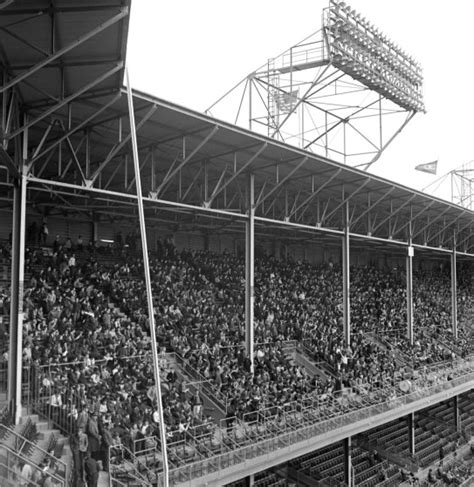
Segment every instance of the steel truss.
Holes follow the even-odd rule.
[[[365,27],[349,22],[346,14],[340,25],[329,15],[339,11],[337,2],[331,2],[330,8],[324,11],[323,20],[324,27],[290,48],[249,75],[210,107],[206,112],[217,117],[334,160],[366,170],[377,161],[383,152],[414,116],[419,111],[424,111],[422,102],[413,103],[397,102],[398,82],[404,77],[405,69],[398,71],[390,70],[391,76],[398,81],[393,86],[380,74],[381,80],[377,83],[376,73],[388,72],[391,59],[405,59],[392,47],[383,52],[371,53],[363,36],[376,46],[385,41],[382,35],[379,42]],[[363,62],[369,58],[381,65],[377,69],[366,67]],[[421,83],[421,76],[416,72],[416,82]],[[419,98],[419,88],[417,84],[416,93]],[[369,70],[369,76],[361,74]],[[341,47],[341,37],[345,39]]]

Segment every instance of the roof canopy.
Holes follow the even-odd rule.
[[[472,211],[358,170],[143,93],[134,91],[133,99],[137,128],[142,184],[148,218],[163,223],[201,227],[215,231],[241,231],[248,211],[250,173],[254,178],[256,223],[268,232],[275,228],[298,229],[310,238],[333,238],[343,234],[347,215],[351,236],[356,239],[400,246],[413,244],[422,248],[450,252],[454,246],[461,255],[474,256],[474,215]],[[3,74],[3,147],[0,151],[1,164],[8,169],[7,186],[20,174],[24,156],[30,194],[38,205],[58,208],[63,211],[134,217],[136,194],[131,156],[131,139],[126,90],[122,86],[130,1],[73,2],[59,0],[54,3],[33,1],[14,2],[2,10],[0,17],[0,49]]]

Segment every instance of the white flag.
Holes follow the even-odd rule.
[[[437,172],[437,165],[438,161],[437,160],[432,162],[421,164],[415,166],[415,170],[416,170],[432,174],[436,174]]]

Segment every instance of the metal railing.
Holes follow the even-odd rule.
[[[111,487],[118,486],[127,486],[129,482],[137,482],[146,487],[151,487],[156,479],[156,475],[153,469],[151,469],[144,463],[143,458],[138,457],[123,445],[111,445],[108,450],[109,482]]]
[[[4,479],[11,482],[15,486],[19,485],[18,481],[24,480],[21,476],[18,466],[26,463],[30,465],[33,471],[41,472],[41,477],[44,478],[49,477],[57,487],[68,487],[70,484],[70,479],[57,474],[55,470],[45,469],[31,462],[27,456],[25,456],[4,444],[0,444],[0,479]],[[53,457],[53,461],[50,461],[49,465],[55,467],[56,464],[62,464],[59,460]],[[42,481],[40,485],[43,485]]]
[[[222,432],[219,447],[214,449],[213,456],[195,461],[170,470],[170,478],[173,483],[185,482],[262,455],[267,455],[280,448],[287,447],[294,443],[308,439],[390,410],[433,394],[447,390],[463,383],[467,380],[474,380],[474,364],[464,364],[464,367],[454,367],[447,373],[453,375],[449,379],[445,377],[423,376],[415,380],[412,392],[403,392],[397,387],[391,387],[372,397],[373,404],[367,405],[355,398],[355,402],[343,405],[342,398],[338,399],[328,396],[324,405],[319,398],[315,398],[315,402],[295,402],[279,408],[270,419],[263,420],[261,413],[251,420],[241,421],[232,429],[230,434]],[[193,450],[193,445],[188,443],[180,447]],[[429,370],[428,374],[434,374],[437,370]]]
[[[44,449],[24,436],[16,432],[12,429],[0,423],[0,428],[1,436],[3,440],[0,446],[10,449],[19,455],[25,457],[27,461],[29,457],[38,457],[43,460],[47,460],[49,464],[56,465],[59,479],[61,477],[65,483],[70,477],[71,472],[70,472],[66,463],[56,457],[50,452],[52,445],[50,442],[48,451]],[[34,422],[30,424],[34,426]]]
[[[220,409],[221,413],[225,414],[227,413],[228,401],[227,397],[222,394],[212,383],[209,379],[207,379],[198,371],[185,359],[175,352],[176,363],[182,371],[193,379],[199,382],[201,389],[206,396],[212,402]]]

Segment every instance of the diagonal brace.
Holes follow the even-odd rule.
[[[92,185],[102,171],[121,149],[123,147],[128,143],[132,136],[131,131],[123,140],[112,149],[105,159],[96,170],[91,178]],[[138,131],[157,109],[157,105],[152,105],[148,111],[143,117],[137,125],[136,130]]]
[[[409,225],[413,225],[416,219],[422,214],[430,208],[435,202],[433,199],[428,205],[424,207],[414,216],[410,216],[410,217],[409,221],[404,224],[399,228],[394,233],[398,234],[399,233]]]
[[[250,159],[243,164],[223,185],[215,189],[210,197],[207,202],[205,202],[207,206],[210,206],[212,202],[217,196],[219,194],[240,175],[245,169],[251,165],[256,158],[258,158],[261,153],[265,150],[269,143],[265,142]]]
[[[105,73],[86,85],[81,88],[76,92],[65,98],[55,105],[51,107],[40,115],[31,121],[19,128],[8,136],[9,139],[13,138],[25,130],[61,108],[66,105],[79,96],[93,87],[106,79],[114,74],[118,71],[123,68],[123,62],[119,62],[115,67]]]
[[[108,20],[66,46],[52,54],[42,61],[31,67],[30,69],[19,75],[1,87],[0,88],[0,93],[1,93],[17,84],[50,63],[73,49],[117,22],[128,15],[128,7],[122,7],[119,13]]]
[[[309,157],[305,156],[295,167],[292,168],[290,172],[265,195],[257,200],[255,207],[256,209],[266,200],[279,189],[281,188],[284,183],[292,177],[294,173],[298,171],[307,161]]]
[[[115,95],[111,100],[101,107],[89,117],[81,122],[75,127],[70,130],[43,150],[40,154],[34,154],[32,160],[31,158],[31,163],[42,157],[56,147],[62,142],[68,138],[70,138],[72,135],[90,122],[100,114],[116,102],[121,96],[120,92],[119,94]]]
[[[427,228],[431,226],[438,220],[448,211],[452,208],[448,206],[446,209],[439,214],[432,220],[429,222],[421,229],[412,236],[413,241],[417,236],[422,234]],[[458,216],[455,221],[461,216],[465,212],[463,212]]]
[[[0,163],[3,163],[13,175],[15,178],[19,178],[21,175],[18,169],[18,168],[10,156],[5,150],[1,144],[0,145]]]
[[[387,191],[378,199],[372,204],[368,206],[368,208],[359,215],[355,220],[351,222],[351,227],[353,227],[366,215],[372,210],[383,200],[396,188],[393,186]]]
[[[368,177],[360,186],[349,195],[343,199],[343,201],[336,206],[336,207],[323,219],[328,220],[344,205],[354,196],[358,193],[369,183],[370,179]]]
[[[218,126],[214,126],[210,132],[198,145],[191,153],[184,158],[181,162],[171,173],[166,176],[160,185],[157,189],[156,194],[158,196],[165,186],[192,158],[215,134],[219,128]]]
[[[340,174],[341,170],[342,169],[337,169],[331,176],[328,180],[327,180],[313,192],[300,204],[295,208],[292,210],[289,216],[290,219],[295,214],[302,208],[310,203],[323,189],[327,186]]]
[[[385,218],[373,229],[372,233],[374,233],[389,220],[399,213],[400,211],[413,201],[413,199],[418,195],[414,194],[411,196],[394,211],[393,212],[391,211],[389,215]]]

